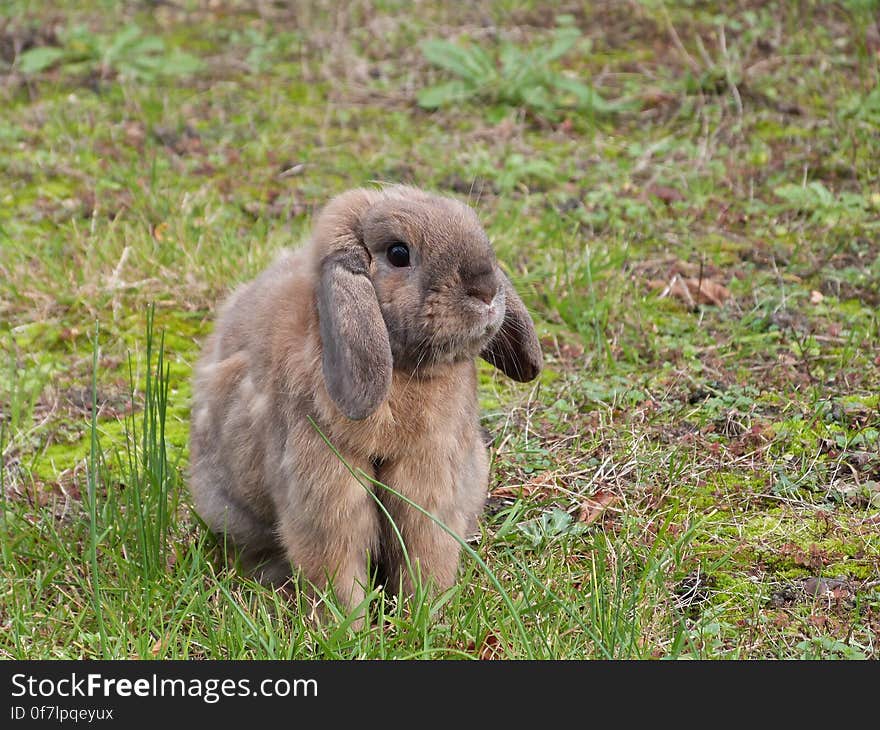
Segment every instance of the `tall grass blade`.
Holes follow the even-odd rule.
[[[170,370],[165,358],[164,331],[160,333],[157,348],[154,331],[154,306],[147,312],[146,341],[146,367],[143,391],[143,406],[139,427],[135,415],[137,379],[131,356],[129,356],[129,391],[133,414],[126,418],[125,427],[126,462],[120,466],[128,475],[129,488],[127,493],[132,514],[127,517],[136,533],[141,574],[145,581],[151,580],[164,571],[167,560],[168,544],[167,536],[170,525],[170,517],[176,506],[176,474],[168,459],[166,436],[166,420],[170,379]]]
[[[107,659],[107,639],[104,623],[97,555],[99,538],[97,520],[97,488],[99,461],[99,449],[97,427],[97,381],[99,342],[99,326],[96,321],[93,344],[90,443],[88,467],[88,496],[89,518],[89,557],[91,577],[93,609],[96,619],[102,655]]]

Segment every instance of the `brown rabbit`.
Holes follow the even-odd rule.
[[[480,356],[522,383],[537,377],[542,365],[540,346],[527,310],[496,262],[492,248],[473,210],[460,202],[398,185],[381,190],[354,189],[333,199],[319,215],[310,241],[299,250],[285,251],[261,276],[239,288],[225,304],[195,370],[191,436],[191,487],[197,511],[212,530],[236,547],[264,580],[283,581],[294,571],[321,589],[329,579],[337,596],[351,608],[363,599],[369,561],[380,567],[386,586],[412,588],[399,539],[374,498],[324,441],[309,416],[350,466],[406,495],[462,537],[474,529],[487,493],[488,460],[478,421],[475,357]],[[400,529],[413,569],[442,589],[454,584],[460,544],[432,520],[379,486],[372,490]]]

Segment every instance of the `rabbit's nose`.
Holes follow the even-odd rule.
[[[476,298],[487,304],[491,304],[498,290],[498,283],[494,272],[490,271],[471,278],[468,282],[466,288],[466,292],[468,296]]]

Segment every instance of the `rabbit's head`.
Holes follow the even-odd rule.
[[[535,378],[541,369],[541,351],[530,316],[509,281],[498,266],[491,245],[473,210],[460,202],[407,187],[394,187],[379,191],[355,190],[333,199],[319,218],[313,239],[319,274],[317,297],[323,353],[323,370],[330,396],[348,418],[359,419],[371,415],[387,395],[393,369],[428,375],[441,366],[481,356],[511,377],[524,382]]]

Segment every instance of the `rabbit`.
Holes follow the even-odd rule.
[[[332,199],[317,217],[310,240],[297,250],[285,250],[267,270],[235,291],[222,308],[194,371],[189,482],[196,511],[212,531],[237,549],[243,563],[265,581],[280,584],[295,574],[318,590],[331,589],[346,608],[354,608],[364,599],[370,567],[377,565],[384,585],[412,592],[416,579],[444,590],[455,583],[461,545],[430,518],[391,493],[352,473],[359,470],[406,496],[463,538],[475,530],[488,493],[488,455],[478,417],[476,358],[480,356],[518,382],[534,380],[542,368],[542,353],[531,317],[498,262],[474,209],[458,201],[403,185],[379,189],[353,189]],[[415,576],[409,574],[399,538],[387,517],[391,516],[402,538]]]

